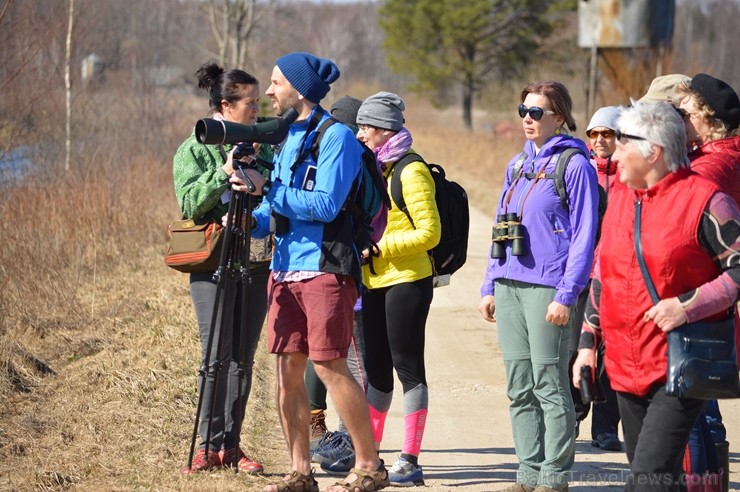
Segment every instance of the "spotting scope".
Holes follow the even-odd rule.
[[[281,117],[269,118],[252,125],[247,125],[226,121],[207,118],[197,121],[195,128],[195,133],[197,141],[202,144],[233,144],[243,142],[265,143],[275,145],[283,141],[287,135],[290,125],[298,118],[298,112],[290,107]]]

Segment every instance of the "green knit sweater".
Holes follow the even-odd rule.
[[[183,217],[195,219],[206,217],[219,221],[227,211],[228,203],[222,203],[221,197],[228,191],[228,176],[223,170],[224,159],[221,154],[217,145],[206,145],[198,143],[193,132],[180,146],[174,155],[173,164],[173,172],[175,192]],[[253,256],[252,261],[263,261],[265,256],[269,258],[269,244],[256,244],[262,240],[253,240],[252,247],[258,259]],[[259,150],[259,157],[272,163],[273,153],[270,145],[262,144]],[[264,176],[269,177],[269,170],[257,164],[257,168]],[[228,154],[234,145],[223,145],[223,150]]]

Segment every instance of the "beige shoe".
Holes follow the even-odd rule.
[[[502,490],[501,492],[534,492],[535,488],[520,483],[516,483]]]
[[[552,488],[540,485],[536,488],[535,487],[534,492],[567,492],[568,490],[568,485],[567,483],[563,485],[562,484],[561,488]]]
[[[315,446],[318,442],[328,431],[325,421],[326,415],[324,410],[318,409],[311,411],[310,426],[310,445]]]

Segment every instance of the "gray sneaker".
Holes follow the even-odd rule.
[[[415,465],[400,456],[398,459],[388,471],[391,485],[398,486],[424,486],[425,484],[421,466]]]

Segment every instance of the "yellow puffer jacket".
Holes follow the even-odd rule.
[[[435,183],[428,168],[421,160],[409,164],[402,170],[401,179],[403,195],[409,213],[416,227],[412,226],[405,213],[394,203],[388,214],[388,222],[384,234],[378,244],[380,255],[372,258],[375,274],[370,273],[369,265],[363,266],[363,282],[368,289],[380,288],[407,282],[412,282],[432,275],[432,267],[427,251],[438,244],[441,236],[441,223],[435,199]],[[387,178],[389,193],[394,170],[392,165],[388,165]]]

